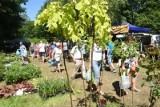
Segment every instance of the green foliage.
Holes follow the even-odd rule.
[[[67,86],[67,81],[63,79],[57,78],[59,79],[49,80],[44,80],[39,82],[38,85],[38,90],[39,94],[42,99],[46,99],[53,96],[57,95],[59,92],[63,92],[69,89],[68,84]]]
[[[127,2],[127,0],[108,0],[109,5],[108,9],[110,10],[108,10],[110,18],[111,18],[112,25],[118,25],[122,23],[122,22],[126,20],[124,16],[122,16],[122,9],[126,7],[125,6]]]
[[[126,43],[122,42],[115,41],[114,45],[115,43],[115,46],[113,50],[113,57],[119,58],[118,57],[122,58],[122,60],[124,60],[129,57],[132,56],[138,55],[137,54],[137,52],[139,45],[137,42],[132,42],[131,44],[127,45]]]
[[[17,58],[16,57],[4,56],[2,60],[1,61],[3,64],[12,62],[16,61]]]
[[[48,41],[46,39],[34,38],[28,38],[28,40],[32,43],[40,43],[40,40],[44,41],[42,42],[45,43]]]
[[[34,21],[26,21],[23,25],[19,30],[19,34],[18,35],[24,38],[30,38],[30,40],[35,39],[35,38],[39,39],[39,40],[44,38],[48,40],[49,40],[53,39],[52,35],[55,37],[59,37],[57,35],[59,34],[55,32],[54,33],[54,34],[49,33],[46,27],[44,26],[36,26],[35,28],[34,23]],[[34,42],[37,43],[37,41]]]
[[[43,6],[41,6],[41,8],[38,12],[39,15],[47,6],[49,4],[52,2],[56,2],[61,1],[62,5],[63,5],[71,1],[72,0],[46,0]]]
[[[37,93],[32,93],[34,94],[28,94],[20,96],[16,96],[10,97],[6,99],[2,98],[0,100],[0,107],[64,107],[64,103],[66,105],[68,105],[68,99],[69,95],[67,94],[60,95],[49,99],[45,101],[42,101],[42,100]]]
[[[17,83],[25,80],[28,80],[32,78],[41,76],[41,72],[40,68],[31,64],[30,64],[23,66],[18,62],[14,62],[13,64],[8,70],[6,74],[6,75],[5,79],[7,84]]]
[[[0,64],[0,80],[1,82],[4,78],[4,76],[5,66],[3,64]]]
[[[155,33],[160,33],[160,30],[158,29],[160,25],[159,21],[159,17],[160,11],[159,12],[160,4],[160,0],[155,0],[157,1],[153,0],[125,0],[127,1],[124,6],[120,8],[121,17],[126,21],[135,25],[140,26],[151,28],[151,29],[154,33],[157,32]]]
[[[0,19],[1,17],[0,24],[0,39],[10,39],[14,37],[17,32],[18,28],[20,28],[22,24],[22,22],[25,20],[21,17],[20,13],[26,12],[25,11],[24,7],[23,9],[21,5],[22,3],[24,4],[29,0],[0,0]]]
[[[106,14],[107,8],[107,1],[101,0],[96,1],[90,0],[82,0],[78,2],[73,1],[62,6],[60,2],[54,2],[50,3],[42,13],[38,15],[36,22],[35,20],[35,25],[46,25],[51,33],[55,31],[61,32],[62,35],[67,39],[71,39],[74,41],[80,41],[86,33],[89,28],[92,27],[89,25],[93,25],[94,31],[92,28],[92,32],[96,33],[97,37],[98,37],[102,44],[111,39],[111,35],[110,34],[111,28],[110,19],[107,13]],[[90,36],[92,35],[93,37],[92,33]]]
[[[146,74],[147,76],[145,79],[146,81],[151,83],[150,98],[149,97],[150,106],[153,106],[155,103],[160,97],[160,62],[158,61],[156,62],[150,62],[152,63],[148,65],[147,68]]]
[[[19,30],[19,35],[22,37],[26,38],[33,37],[34,33],[34,21],[26,21],[23,25]]]

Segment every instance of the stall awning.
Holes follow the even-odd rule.
[[[113,26],[112,29],[112,33],[115,34],[119,34],[128,33],[132,33],[135,32],[133,33],[142,32],[150,32],[150,28],[148,28],[138,27],[128,23],[126,24],[117,26]]]

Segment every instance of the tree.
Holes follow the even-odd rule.
[[[21,17],[26,21],[24,22],[29,21],[30,21],[30,19],[28,15],[27,16],[26,12],[23,12],[21,15]]]
[[[38,11],[37,15],[41,13],[47,6],[48,5],[52,2],[59,2],[60,1],[61,3],[61,5],[63,5],[67,3],[72,1],[73,0],[46,0],[43,6],[40,7],[42,8]]]
[[[34,29],[35,29],[34,25],[34,21],[26,21],[23,25],[19,30],[19,37],[27,38],[31,38],[35,36],[34,33],[35,32]]]
[[[0,39],[9,39],[13,38],[16,34],[19,27],[20,28],[22,24],[22,23],[24,20],[21,16],[20,14],[26,11],[25,10],[25,9],[21,7],[22,2],[23,3],[25,4],[28,0],[0,0],[0,20],[1,18],[0,23]]]
[[[35,20],[35,25],[46,25],[46,26],[51,33],[55,31],[56,31],[60,32],[63,37],[73,39],[71,40],[79,42],[82,38],[83,38],[89,28],[89,35],[87,37],[88,41],[90,36],[94,38],[96,35],[96,39],[97,37],[100,42],[102,46],[106,45],[104,44],[111,39],[111,34],[110,36],[111,28],[110,17],[108,16],[107,7],[108,9],[108,4],[107,0],[79,0],[79,2],[77,2],[74,0],[72,0],[74,1],[61,6],[61,3],[57,2],[50,3],[42,13],[38,15],[36,22]],[[72,103],[72,97],[70,97],[71,99],[71,106],[73,106]],[[68,83],[70,84],[69,81],[69,77],[68,79]],[[92,42],[94,43],[94,39],[91,43],[92,45]],[[68,78],[68,74],[67,72],[67,76]]]
[[[124,20],[130,23],[134,24],[138,26],[141,26],[151,28],[152,32],[156,33],[160,33],[160,29],[158,29],[160,26],[159,17],[160,19],[160,10],[159,12],[160,4],[160,0],[127,0],[126,4],[121,10],[121,15],[127,20]]]
[[[109,7],[108,8],[109,10],[108,11],[111,19],[112,25],[120,25],[125,19],[122,15],[122,13],[121,8],[122,10],[125,6],[127,2],[127,0],[108,0],[109,6],[108,4]]]

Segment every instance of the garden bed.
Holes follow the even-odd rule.
[[[23,82],[16,84],[8,85],[4,85],[1,87],[0,88],[0,97],[3,98],[7,98],[11,96],[21,95],[27,93],[32,93],[36,92],[36,88],[34,87],[32,83],[28,83],[24,81],[25,82]]]

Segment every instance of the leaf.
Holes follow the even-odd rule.
[[[79,3],[74,7],[78,10],[81,10],[83,8],[83,4],[81,2]]]

